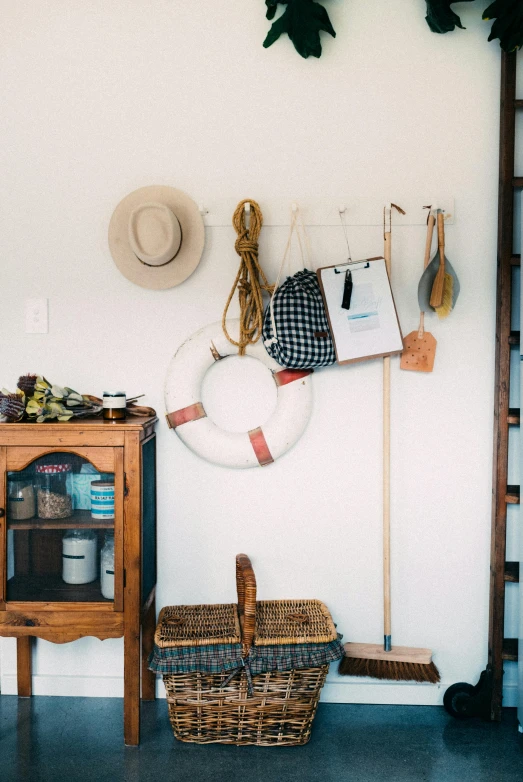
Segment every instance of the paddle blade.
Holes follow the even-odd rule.
[[[404,338],[404,349],[401,355],[400,365],[400,369],[424,372],[432,372],[434,364],[437,341],[432,334],[428,332],[424,332],[421,338],[418,331],[413,331]]]

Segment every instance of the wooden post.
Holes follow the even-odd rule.
[[[141,613],[141,525],[135,522],[141,518],[141,452],[138,432],[125,432],[124,464],[125,482],[124,515],[124,743],[133,746],[140,744],[140,682],[141,662],[140,635]]]
[[[32,667],[31,652],[32,640],[30,636],[17,637],[17,691],[19,697],[32,697]]]
[[[142,626],[142,700],[149,701],[155,700],[156,694],[156,674],[148,669],[148,658],[153,649],[156,624],[156,610],[155,591],[153,591],[149,605],[146,609],[144,614]]]

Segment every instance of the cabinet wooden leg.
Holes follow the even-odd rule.
[[[17,689],[19,697],[32,697],[32,675],[31,644],[32,640],[30,636],[25,636],[17,638]]]
[[[124,741],[126,745],[135,746],[139,744],[140,738],[140,674],[141,670],[140,647],[140,628],[138,623],[136,629],[126,629],[124,635]]]
[[[144,617],[142,627],[142,700],[149,701],[155,700],[156,686],[156,674],[148,669],[148,658],[153,649],[156,624],[156,616],[155,599],[153,598],[149,607]]]

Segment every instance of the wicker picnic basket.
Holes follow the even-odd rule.
[[[200,743],[253,744],[261,746],[306,744],[310,737],[312,723],[328,670],[328,663],[305,668],[312,649],[321,661],[336,659],[342,654],[342,647],[330,614],[325,605],[317,600],[256,601],[256,580],[249,557],[241,553],[236,559],[237,604],[186,606],[170,606],[162,609],[155,635],[155,650],[159,659],[171,653],[180,664],[177,672],[163,674],[167,697],[170,721],[176,738],[183,741]],[[276,667],[291,659],[298,667],[281,670]],[[196,660],[197,670],[184,670],[184,663]],[[331,657],[326,657],[323,649],[337,648]],[[217,660],[223,668],[218,672],[211,672]],[[166,669],[150,667],[158,672]]]

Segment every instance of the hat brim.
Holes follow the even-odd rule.
[[[186,280],[196,269],[201,259],[205,241],[205,231],[202,217],[196,203],[183,191],[167,186],[155,185],[140,188],[127,195],[116,207],[110,221],[108,233],[109,246],[114,262],[122,274],[132,282],[143,287],[158,290],[174,287]],[[148,266],[140,261],[131,249],[128,238],[128,228],[129,218],[134,209],[146,202],[158,202],[167,205],[178,219],[181,225],[182,239],[180,250],[172,261],[162,266]]]

